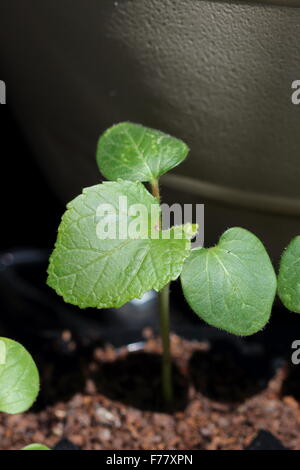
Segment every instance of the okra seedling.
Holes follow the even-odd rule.
[[[22,450],[31,450],[29,451],[36,450],[40,450],[38,451],[45,450],[50,450],[50,448],[44,445],[36,443],[32,443],[34,444],[31,444],[23,448]]]
[[[12,414],[21,413],[29,409],[37,397],[39,390],[39,376],[37,368],[30,354],[22,345],[17,342],[7,338],[0,337],[0,412]]]
[[[22,345],[17,342],[7,338],[0,337],[0,412],[4,412],[10,414],[14,414],[21,413],[29,409],[37,397],[39,390],[39,376],[37,368],[30,354]],[[31,444],[22,450],[51,450],[40,444]]]
[[[156,130],[125,122],[111,127],[99,139],[97,150],[97,162],[102,175],[110,180],[85,189],[81,194],[68,204],[59,227],[55,248],[51,256],[48,271],[48,283],[65,301],[82,307],[117,308],[135,298],[139,298],[152,288],[159,293],[160,322],[163,347],[162,372],[162,384],[165,401],[170,404],[173,398],[169,336],[169,283],[181,276],[183,291],[188,303],[197,315],[211,325],[238,335],[250,335],[262,329],[269,319],[276,290],[276,278],[272,264],[264,247],[256,236],[243,228],[231,228],[222,235],[218,244],[211,248],[193,248],[191,242],[197,231],[197,226],[189,223],[164,229],[161,221],[159,177],[185,160],[188,153],[188,146],[182,141]],[[149,182],[151,194],[143,184]]]
[[[294,312],[300,313],[300,236],[296,236],[290,243],[284,252],[281,259],[278,280],[278,294],[285,307]]]

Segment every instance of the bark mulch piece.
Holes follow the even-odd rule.
[[[53,359],[39,363],[42,381],[40,397],[31,411],[18,415],[0,415],[0,449],[18,449],[33,442],[38,442],[54,447],[58,441],[67,439],[71,445],[84,449],[151,449],[155,450],[188,449],[246,449],[262,429],[268,431],[286,447],[292,449],[300,449],[300,406],[296,396],[300,386],[293,378],[293,386],[289,386],[289,369],[283,362],[273,372],[266,358],[250,360],[234,349],[223,344],[211,344],[206,341],[187,341],[172,334],[171,341],[176,400],[172,410],[166,410],[160,396],[160,342],[147,330],[145,342],[141,350],[130,352],[125,348],[116,349],[111,346],[95,348],[89,356],[73,357],[61,362]],[[291,389],[294,394],[286,394]]]

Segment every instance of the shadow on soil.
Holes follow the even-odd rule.
[[[128,355],[111,363],[106,363],[102,365],[100,371],[93,377],[98,391],[112,399],[120,401],[126,405],[133,406],[142,410],[161,411],[176,411],[183,410],[187,403],[188,382],[173,363],[173,376],[175,401],[171,409],[166,409],[161,392],[161,381],[160,377],[161,365],[161,355],[142,352],[136,352]]]
[[[204,352],[200,351],[195,352],[192,356],[189,364],[191,377],[196,389],[204,395],[213,400],[226,403],[239,403],[256,394],[266,388],[268,382],[274,373],[271,368],[269,359],[263,352],[253,349],[243,351],[239,348],[230,342],[225,340],[220,340],[213,343],[210,350]]]

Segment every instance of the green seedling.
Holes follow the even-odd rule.
[[[285,307],[294,312],[300,313],[300,236],[296,236],[290,243],[283,253],[280,264],[278,279],[278,294]]]
[[[31,444],[23,448],[22,450],[51,450],[50,448],[46,446],[41,444],[40,444],[35,443]]]
[[[109,181],[84,189],[82,193],[67,205],[67,210],[62,218],[54,251],[51,256],[48,271],[48,283],[65,301],[82,307],[117,308],[153,289],[159,292],[160,323],[163,347],[162,374],[162,384],[165,401],[170,405],[173,399],[169,337],[169,283],[180,276],[184,294],[188,303],[197,315],[211,325],[238,335],[250,335],[262,329],[269,319],[277,285],[274,270],[265,248],[256,236],[243,228],[231,228],[222,235],[218,244],[211,248],[192,248],[191,241],[197,231],[197,226],[189,223],[163,230],[161,224],[159,177],[185,160],[189,150],[185,143],[162,132],[131,123],[120,123],[107,130],[99,139],[97,151],[97,162],[101,172]],[[127,197],[128,206],[139,204],[147,209],[142,214],[124,212],[119,203],[121,197]],[[140,226],[140,232],[133,237],[127,235],[120,237],[120,229],[125,219],[127,225]],[[107,238],[99,236],[99,224],[105,227],[111,236]],[[107,203],[115,210],[103,214],[98,208]],[[143,183],[150,183],[151,193],[147,190]]]
[[[29,409],[37,397],[39,389],[39,376],[37,368],[29,352],[20,344],[10,339],[0,337],[0,412],[12,414],[21,413]]]
[[[0,337],[0,412],[4,412],[10,414],[14,414],[21,413],[29,409],[35,401],[39,391],[39,376],[37,368],[34,361],[28,351],[22,345],[17,342],[7,338]],[[46,447],[39,444],[32,444],[23,449],[30,450],[46,450]]]

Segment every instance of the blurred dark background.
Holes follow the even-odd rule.
[[[62,214],[64,207],[50,188],[43,174],[37,164],[8,104],[0,106],[0,129],[2,164],[2,178],[0,189],[2,220],[1,226],[0,249],[2,251],[13,248],[30,247],[48,248],[54,244],[58,224]],[[9,91],[6,98],[9,102]]]

